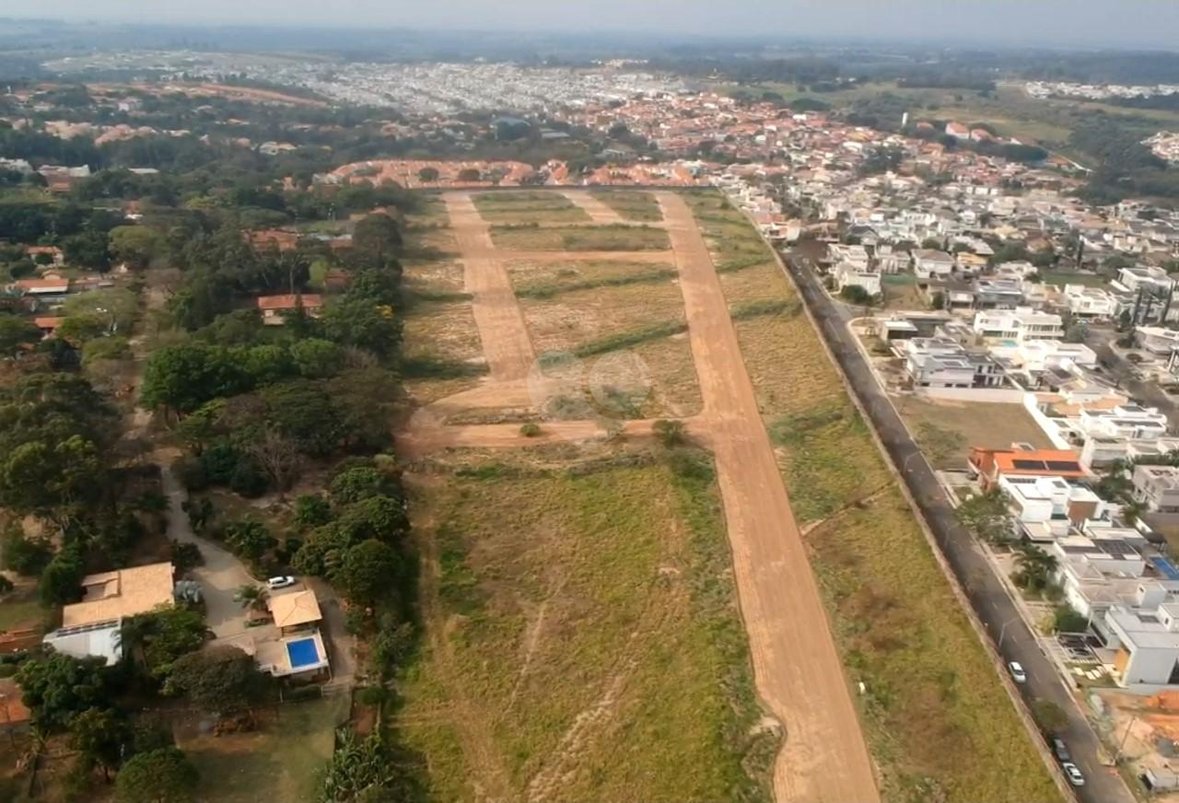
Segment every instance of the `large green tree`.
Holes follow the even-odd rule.
[[[194,705],[208,712],[229,716],[248,712],[266,698],[272,685],[273,678],[260,670],[253,657],[238,648],[230,646],[212,646],[203,650],[184,655],[175,662],[165,687],[167,693],[182,695]]]
[[[381,600],[388,598],[392,590],[397,588],[405,574],[405,568],[400,555],[386,543],[371,538],[346,550],[340,564],[331,575],[332,582],[350,603],[366,608],[373,607]]]
[[[76,715],[90,708],[103,708],[109,701],[109,690],[104,658],[79,659],[59,653],[51,653],[45,656],[29,658],[21,665],[15,677],[22,690],[22,700],[32,713],[34,722],[39,728],[49,731],[64,729]]]
[[[136,754],[123,766],[116,779],[116,800],[120,803],[188,803],[196,799],[196,791],[199,778],[198,771],[183,753],[174,746]]]
[[[225,348],[209,346],[197,343],[186,343],[159,349],[150,357],[145,370],[142,391],[142,400],[146,406],[165,408],[181,413],[192,412],[209,400],[230,396],[249,390],[251,386],[250,377],[233,353]]]
[[[69,746],[78,753],[78,763],[87,774],[97,768],[101,769],[105,778],[109,780],[109,773],[120,766],[125,752],[132,741],[132,730],[128,722],[115,711],[101,708],[89,708],[75,716],[69,724]]]
[[[24,347],[33,345],[41,340],[42,334],[32,321],[9,313],[0,313],[0,356],[11,358],[19,354]]]

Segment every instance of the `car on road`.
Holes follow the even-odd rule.
[[[267,580],[267,587],[271,590],[277,590],[290,587],[296,583],[296,579],[292,576],[275,576],[277,577],[272,577]]]
[[[1062,764],[1062,768],[1071,784],[1075,787],[1082,787],[1085,783],[1085,778],[1077,766],[1069,761]]]
[[[1008,664],[1009,671],[1014,680],[1018,683],[1025,683],[1027,679],[1027,675],[1021,664],[1015,661],[1013,661]]]
[[[1055,737],[1051,739],[1051,744],[1053,752],[1059,761],[1063,763],[1071,761],[1071,755],[1065,742],[1060,737]]]

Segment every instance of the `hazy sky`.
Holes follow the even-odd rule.
[[[0,3],[0,15],[86,20],[155,22],[313,25],[366,28],[377,26],[511,30],[600,31],[625,30],[675,34],[751,34],[784,37],[839,37],[968,41],[1049,46],[1093,45],[1179,48],[1179,2],[1172,0],[260,0],[6,0]]]

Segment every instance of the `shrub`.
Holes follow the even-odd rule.
[[[682,421],[661,419],[655,422],[653,426],[653,431],[658,441],[666,448],[671,448],[683,445],[686,439],[686,431]]]
[[[542,431],[540,425],[535,422],[526,422],[520,428],[520,434],[530,438],[539,436]]]

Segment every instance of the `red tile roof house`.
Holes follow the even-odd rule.
[[[18,280],[10,286],[25,295],[46,296],[66,295],[70,288],[70,279],[46,279],[30,278]]]
[[[256,305],[262,316],[263,323],[267,325],[283,325],[288,314],[293,312],[301,305],[308,317],[317,318],[321,314],[323,303],[323,296],[316,294],[288,294],[284,295],[261,296],[256,299]]]

